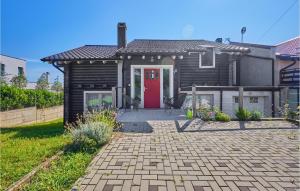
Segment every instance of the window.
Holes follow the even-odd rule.
[[[205,54],[200,53],[199,56],[199,68],[215,68],[215,50],[212,48],[208,48],[207,52],[205,52]]]
[[[250,97],[249,100],[250,103],[258,103],[258,97]]]
[[[98,111],[102,109],[111,107],[112,105],[112,92],[110,91],[84,91],[84,110],[85,112],[89,112]]]
[[[169,71],[171,70],[167,69],[163,69],[163,96],[167,98],[170,98],[170,73]]]
[[[134,91],[135,98],[139,98],[141,101],[141,69],[134,69],[134,80],[135,90],[134,89],[135,93]]]
[[[5,75],[5,64],[1,64],[0,71],[0,75],[3,76]]]
[[[20,75],[24,75],[24,71],[23,67],[18,67],[18,73],[19,77]]]
[[[234,103],[239,103],[239,97],[234,97]]]
[[[213,105],[213,95],[207,94],[198,94],[197,97],[197,101],[196,99],[198,107],[202,106],[201,107],[211,108]]]

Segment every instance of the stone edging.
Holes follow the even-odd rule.
[[[37,172],[44,168],[45,168],[49,167],[51,162],[58,159],[64,152],[62,151],[60,151],[58,152],[50,158],[49,158],[36,167],[30,172],[24,176],[19,180],[16,182],[15,182],[7,188],[7,191],[15,191],[19,190],[22,186],[30,181]]]

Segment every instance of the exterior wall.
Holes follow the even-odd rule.
[[[244,104],[244,108],[246,108],[250,111],[257,110],[261,112],[262,112],[264,117],[271,117],[272,115],[272,92],[268,91],[245,91],[244,94],[243,100]],[[222,111],[234,118],[235,118],[235,111],[238,107],[238,103],[234,103],[234,97],[238,97],[240,92],[236,91],[227,91],[223,90],[222,99]],[[197,91],[196,94],[199,98],[199,95],[204,95],[211,96],[211,106],[215,106],[216,107],[221,108],[220,91]],[[192,92],[190,91],[181,91],[188,94],[182,108],[184,109],[193,107],[192,106]],[[275,92],[274,98],[275,102],[275,108],[278,108],[279,104],[279,93]],[[249,100],[250,96],[258,97],[258,103],[249,103]],[[199,108],[199,99],[197,99],[196,107]]]
[[[138,56],[132,56],[130,60],[126,58],[125,59],[123,65],[124,68],[123,73],[123,79],[124,79],[123,83],[123,87],[127,88],[126,89],[126,94],[131,97],[131,90],[130,86],[131,80],[130,81],[131,73],[131,66],[134,65],[174,65],[174,71],[177,67],[178,69],[178,63],[177,65],[176,60],[174,60],[169,56],[162,56],[158,61],[157,56],[153,56],[153,62],[151,62],[151,56],[145,56],[145,60],[144,58],[143,60],[141,55]],[[178,85],[177,81],[178,77],[178,74],[175,73],[174,76],[174,95],[177,95]]]
[[[56,107],[52,107],[43,109],[36,109],[36,107],[32,107],[21,109],[0,112],[0,127],[11,127],[16,126],[33,123],[36,122],[44,122],[64,117],[63,116],[63,106],[54,106]]]
[[[272,60],[269,60],[251,57],[243,56],[240,61],[240,85],[243,86],[272,86]]]
[[[224,86],[228,85],[229,71],[229,56],[226,54],[216,54],[215,68],[199,68],[199,54],[195,53],[185,57],[181,60],[176,60],[180,68],[179,73],[179,83],[180,87],[191,86],[194,84],[199,85],[207,85],[212,86],[219,85]]]
[[[3,55],[0,55],[0,63],[5,65],[5,74],[7,74],[6,77],[7,82],[8,82],[12,79],[11,78],[18,75],[18,67],[23,67],[25,77],[26,75],[26,61],[21,59],[16,58]]]
[[[124,81],[123,85],[126,89],[127,95],[131,96],[130,95],[130,82],[131,70],[130,72],[131,65],[174,65],[174,82],[173,86],[174,92],[174,97],[177,97],[179,87],[192,86],[193,84],[200,85],[228,85],[229,69],[229,63],[227,54],[216,54],[216,64],[215,68],[199,68],[199,54],[193,53],[192,54],[183,56],[183,59],[179,59],[178,57],[174,60],[169,56],[163,56],[158,61],[157,56],[153,56],[153,60],[151,62],[151,56],[146,56],[143,60],[141,55],[137,56],[132,56],[130,60],[125,57],[124,64],[124,69],[123,73],[124,77]]]
[[[246,108],[250,111],[257,110],[263,113],[264,117],[271,117],[272,113],[272,104],[271,95],[273,93],[266,91],[245,91],[244,94],[243,98],[244,108]],[[228,114],[232,117],[235,117],[235,111],[238,107],[238,103],[234,103],[234,97],[238,97],[239,92],[237,91],[223,91],[223,105],[222,107],[224,112]],[[258,97],[258,103],[254,103],[254,104],[249,103],[249,97],[252,96]]]
[[[275,60],[275,47],[271,46],[242,43],[231,43],[233,44],[243,46],[250,48],[250,52],[246,55],[241,56],[238,68],[239,68],[237,75],[239,79],[239,85],[244,86],[272,86],[272,71],[275,75],[276,66],[275,63],[273,69],[272,63],[272,59]],[[278,82],[278,76],[274,75],[274,85],[278,85],[275,83]]]
[[[84,91],[111,91],[112,87],[116,87],[118,82],[118,64],[113,61],[111,61],[104,64],[99,62],[96,62],[92,64],[88,62],[79,64],[74,63],[70,64],[69,68],[70,72],[69,76],[69,98],[69,120],[74,120],[78,114],[82,114],[84,110]]]

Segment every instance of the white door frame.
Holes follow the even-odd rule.
[[[163,100],[163,69],[169,69],[169,73],[170,91],[169,93],[170,97],[173,97],[174,81],[174,75],[173,70],[174,66],[172,65],[131,65],[131,75],[130,79],[131,95],[131,99],[134,99],[135,95],[134,74],[134,69],[141,69],[141,102],[140,107],[143,108],[144,108],[144,69],[147,68],[151,68],[160,69],[160,108],[162,108],[164,107]]]

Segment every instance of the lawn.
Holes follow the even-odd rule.
[[[64,133],[65,129],[64,131],[62,120],[56,120],[50,122],[24,126],[20,127],[12,128],[2,128],[0,136],[1,145],[0,143],[1,157],[0,167],[1,175],[0,173],[1,181],[0,190],[3,190],[29,172],[35,167],[37,166],[48,157],[50,157],[54,154],[61,149],[71,141],[70,137]]]

